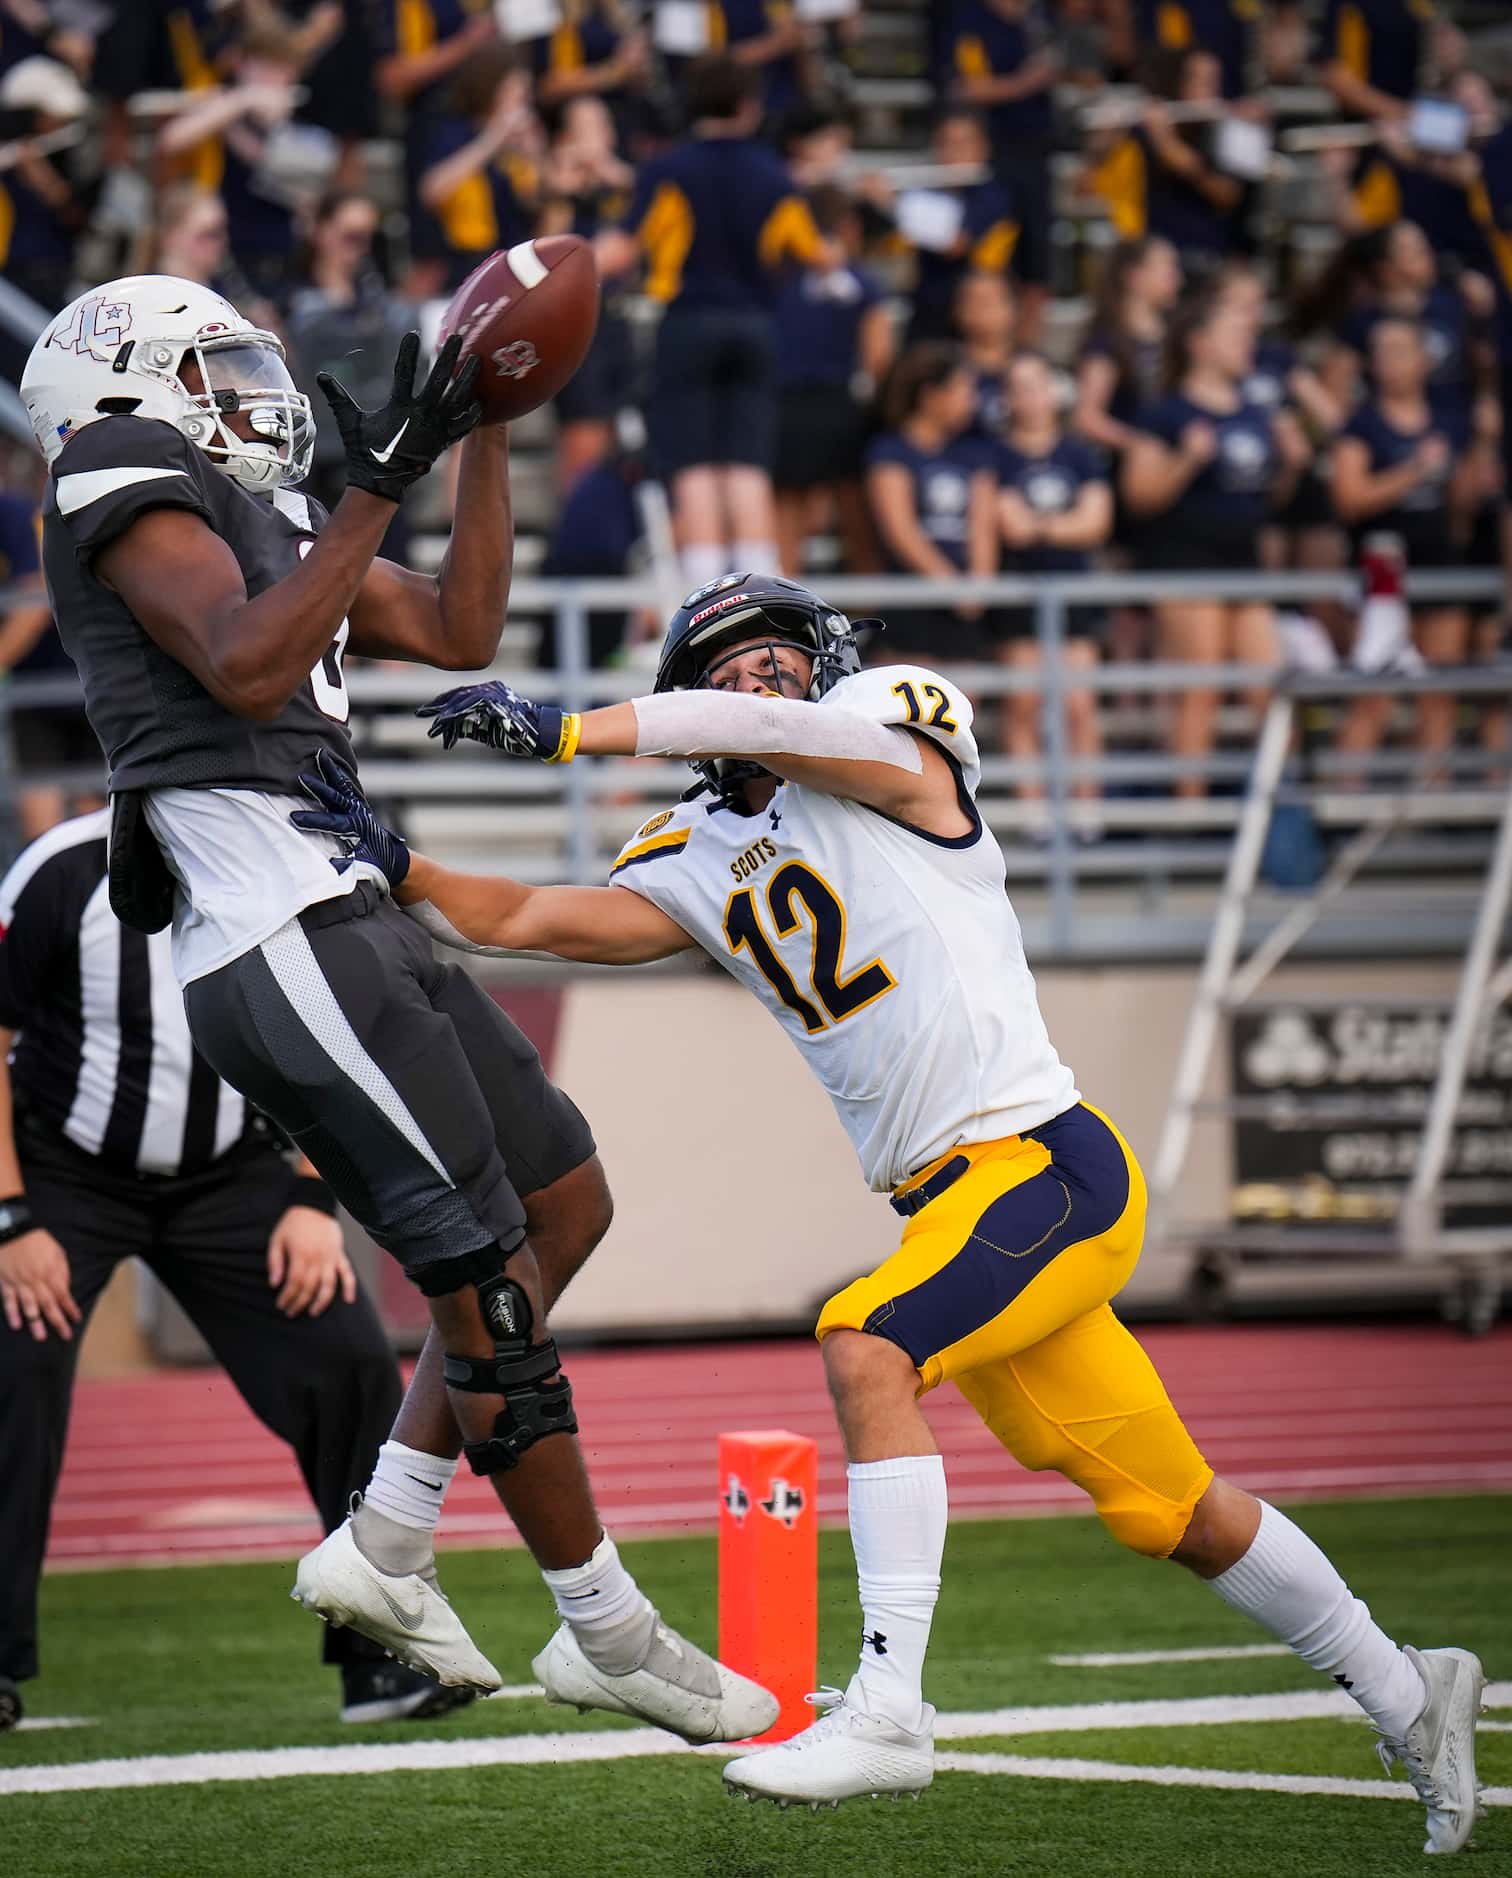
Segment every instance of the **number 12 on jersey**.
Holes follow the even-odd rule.
[[[802,993],[766,934],[756,907],[753,888],[732,893],[725,909],[724,932],[734,955],[746,949],[781,1001],[798,1016],[810,1035],[844,1020],[896,987],[894,977],[878,958],[846,977],[842,975],[846,925],[845,908],[826,881],[802,862],[788,861],[770,878],[765,896],[772,923],[779,938],[793,934],[801,921],[800,904],[812,927],[811,999]]]

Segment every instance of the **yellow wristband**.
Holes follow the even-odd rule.
[[[557,749],[547,761],[564,763],[573,760],[581,737],[582,723],[581,712],[562,713],[561,728]]]

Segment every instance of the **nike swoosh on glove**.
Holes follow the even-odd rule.
[[[532,758],[548,762],[568,762],[575,756],[581,732],[581,714],[561,711],[557,706],[533,702],[500,680],[456,688],[417,708],[416,716],[432,719],[427,735],[440,738],[448,751],[461,739],[476,741],[513,756]]]
[[[389,402],[377,411],[365,411],[330,373],[317,373],[317,381],[338,425],[346,454],[348,484],[398,504],[409,487],[428,472],[438,458],[479,424],[483,409],[474,394],[482,360],[471,355],[453,375],[462,340],[455,333],[445,343],[420,391],[414,385],[420,347],[419,333],[411,331],[400,341]]]
[[[403,838],[380,821],[356,781],[329,751],[322,749],[316,753],[316,773],[302,773],[300,780],[305,792],[320,806],[291,812],[290,821],[303,830],[328,833],[349,844],[347,855],[332,858],[332,866],[342,873],[353,860],[368,863],[384,874],[393,889],[404,880],[410,865],[410,852]]]

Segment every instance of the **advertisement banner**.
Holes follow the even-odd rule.
[[[1401,1005],[1312,1005],[1301,1001],[1231,1016],[1232,1093],[1242,1104],[1234,1122],[1234,1216],[1247,1222],[1389,1222],[1412,1174],[1448,1024],[1448,1013]],[[1455,1185],[1512,1179],[1512,1012],[1498,1009],[1485,1021],[1473,1047],[1444,1179],[1452,1203]],[[1478,1198],[1448,1205],[1445,1224],[1476,1225],[1503,1222],[1510,1206]]]

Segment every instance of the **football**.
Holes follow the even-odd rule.
[[[477,267],[456,292],[442,320],[439,343],[455,332],[462,337],[462,358],[476,354],[483,360],[477,389],[487,424],[524,416],[558,393],[581,365],[595,333],[599,306],[599,281],[590,243],[572,234],[524,241],[509,249],[496,251]]]

